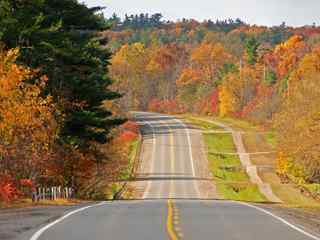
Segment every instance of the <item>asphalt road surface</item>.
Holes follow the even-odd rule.
[[[138,176],[142,184],[141,191],[141,200],[106,202],[73,211],[52,223],[41,227],[31,238],[27,235],[25,239],[36,240],[123,240],[127,239],[136,240],[191,239],[198,240],[202,239],[233,240],[301,240],[320,239],[299,227],[291,224],[285,220],[255,206],[236,202],[210,199],[205,199],[207,195],[200,184],[203,179],[203,173],[200,166],[203,162],[200,140],[192,130],[179,120],[172,117],[148,113],[135,113],[137,121],[142,125],[143,139],[143,150],[141,154],[141,166]],[[216,196],[215,191],[211,196]]]

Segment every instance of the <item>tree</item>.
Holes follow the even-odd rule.
[[[115,81],[115,88],[120,92],[124,93],[124,97],[121,99],[121,103],[127,110],[131,109],[135,109],[147,107],[148,103],[146,94],[150,93],[151,82],[146,81],[147,77],[146,72],[146,68],[149,62],[150,58],[148,51],[143,44],[139,43],[135,43],[130,45],[127,44],[122,46],[122,48],[116,53],[111,61],[112,65],[110,68],[111,74]]]
[[[320,110],[319,105],[320,99],[319,80],[320,68],[319,64],[320,60],[320,49],[316,48],[309,54],[304,57],[296,70],[289,77],[290,86],[283,102],[282,111],[276,116],[276,124],[280,139],[280,150],[293,161],[292,167],[287,174],[297,177],[304,181],[315,182],[320,183],[320,158],[319,154],[320,150],[319,146],[320,132]]]
[[[0,50],[0,157],[0,183],[1,177],[4,173],[12,177],[13,184],[17,184],[20,179],[34,179],[46,170],[49,160],[53,157],[55,141],[59,130],[55,118],[58,114],[51,96],[42,96],[42,91],[47,82],[47,77],[43,76],[33,84],[27,83],[38,73],[36,72],[17,64],[16,60],[19,55],[19,49],[12,49],[8,51]]]
[[[237,83],[240,81],[239,75],[235,73],[230,73],[225,76],[222,84],[219,88],[219,115],[223,117],[232,115],[240,110],[240,94]]]
[[[308,47],[301,36],[297,35],[295,35],[288,39],[287,41],[276,46],[274,53],[276,59],[277,65],[277,71],[279,79],[282,79],[286,77],[294,68],[299,61],[308,51]]]
[[[106,67],[109,63],[110,54],[107,50],[100,47],[100,43],[104,39],[99,39],[97,31],[106,29],[106,24],[102,15],[97,13],[103,8],[97,7],[89,8],[75,0],[14,1],[4,0],[0,4],[0,41],[4,42],[8,48],[20,47],[22,51],[17,61],[35,69],[39,69],[39,75],[45,75],[49,78],[45,91],[52,96],[55,102],[62,113],[63,118],[58,119],[61,128],[60,137],[61,142],[77,146],[87,146],[92,141],[102,143],[106,142],[111,128],[119,123],[119,120],[108,119],[113,113],[101,107],[104,100],[117,99],[120,95],[107,89],[112,82],[107,75]]]
[[[249,37],[251,38],[247,39],[245,44],[246,48],[246,52],[248,60],[248,64],[253,65],[257,62],[258,53],[257,51],[260,45],[254,37]]]

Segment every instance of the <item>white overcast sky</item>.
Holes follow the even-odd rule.
[[[123,17],[125,13],[131,14],[142,13],[162,13],[166,19],[175,20],[185,18],[192,18],[200,20],[209,19],[213,19],[240,18],[246,22],[251,24],[266,25],[270,26],[281,24],[284,20],[288,25],[295,26],[310,25],[314,23],[320,26],[320,0],[79,0],[90,6],[103,6],[107,7],[104,15],[109,16],[114,12]]]

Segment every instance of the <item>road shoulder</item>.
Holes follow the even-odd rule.
[[[0,240],[28,240],[36,230],[42,226],[51,222],[57,219],[72,210],[88,205],[87,203],[85,204],[74,205],[60,206],[39,206],[23,208],[11,209],[0,209]]]

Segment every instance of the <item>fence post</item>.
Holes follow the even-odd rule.
[[[53,187],[50,188],[51,196],[51,200],[55,200],[54,197],[54,192]]]
[[[39,188],[41,189],[41,193],[42,197],[41,200],[45,200],[45,189],[43,188]]]
[[[54,190],[54,200],[58,199],[57,198],[57,187],[55,185]]]
[[[58,198],[61,198],[61,187],[59,185],[57,190],[58,192]]]

